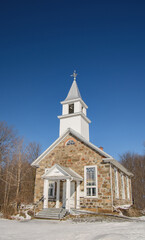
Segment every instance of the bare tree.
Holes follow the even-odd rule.
[[[124,166],[134,174],[134,176],[132,180],[132,192],[135,205],[139,208],[145,208],[145,155],[141,155],[128,152],[129,153],[126,153],[121,156],[120,155],[121,162]]]
[[[17,137],[14,131],[11,127],[9,128],[5,122],[0,122],[0,205],[4,213],[6,213],[10,210],[9,206],[15,206],[15,212],[19,204],[23,202],[24,203],[29,203],[33,201],[34,188],[35,178],[35,171],[30,165],[33,160],[37,158],[40,153],[40,145],[34,142],[29,144],[26,147],[23,143],[23,140]]]
[[[6,122],[0,122],[0,163],[4,162],[7,156],[8,154],[9,156],[10,151],[12,152],[16,145],[16,141],[18,141],[18,138],[15,131],[14,131],[13,127],[9,127]]]

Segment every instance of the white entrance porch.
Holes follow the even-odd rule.
[[[56,208],[60,208],[60,204],[62,204],[62,207],[66,209],[68,211],[70,211],[70,209],[75,208],[79,209],[80,207],[80,183],[83,179],[82,177],[70,168],[68,168],[55,164],[54,166],[47,170],[45,174],[41,177],[44,179],[44,201],[43,208],[48,208],[48,203],[50,199],[49,188],[49,184],[52,183],[57,183],[53,185],[56,186],[55,194],[54,194],[56,202],[55,206]],[[62,195],[62,200],[60,199],[61,194]],[[51,189],[51,194],[54,190]],[[62,189],[60,187],[62,184]]]

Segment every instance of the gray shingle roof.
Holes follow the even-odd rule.
[[[65,100],[65,101],[72,100],[79,98],[81,98],[81,95],[77,85],[76,81],[74,80],[68,94]]]

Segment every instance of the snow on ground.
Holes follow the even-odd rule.
[[[25,211],[25,217],[24,217],[19,214],[11,216],[12,219],[19,220],[30,220],[31,218],[32,217],[28,215],[27,211]]]
[[[0,240],[30,240],[34,239],[35,240],[129,240],[145,240],[145,221],[127,222],[101,222],[85,223],[87,222],[79,223],[74,223],[70,221],[66,221],[40,220],[34,220],[20,221],[12,220],[0,219]]]

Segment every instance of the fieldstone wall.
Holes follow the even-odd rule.
[[[111,167],[112,173],[112,183],[113,199],[113,204],[114,206],[123,205],[130,205],[128,204],[132,205],[132,196],[131,183],[131,179],[132,178],[128,177],[129,181],[129,197],[128,199],[127,188],[127,181],[126,176],[123,172],[124,176],[124,183],[125,195],[125,199],[123,199],[123,193],[121,179],[122,172],[118,169],[117,168],[118,174],[118,182],[119,194],[119,198],[116,198],[115,189],[115,180],[114,167]]]
[[[113,210],[112,205],[113,207],[112,200],[111,189],[110,164],[106,163],[106,164],[102,162],[102,156],[97,153],[81,142],[77,139],[70,135],[68,135],[65,139],[60,142],[48,155],[43,158],[39,164],[39,168],[37,168],[36,173],[35,187],[34,202],[37,202],[43,195],[43,180],[41,177],[44,173],[46,168],[51,168],[54,164],[58,164],[63,166],[72,168],[76,172],[84,178],[84,166],[97,165],[98,177],[98,198],[85,197],[83,194],[84,190],[84,181],[81,182],[80,191],[81,189],[80,207],[84,209],[91,209],[99,211],[104,211],[108,212]],[[73,145],[64,145],[68,139],[73,139],[76,143]],[[55,201],[49,201],[49,206],[55,206]],[[113,173],[112,178],[113,180]]]
[[[81,208],[90,209],[96,209],[97,212],[109,212],[113,210],[112,205],[111,189],[110,172],[110,165],[108,164],[104,164],[101,162],[97,164],[98,176],[98,198],[91,198],[87,197],[81,198],[80,205]]]

